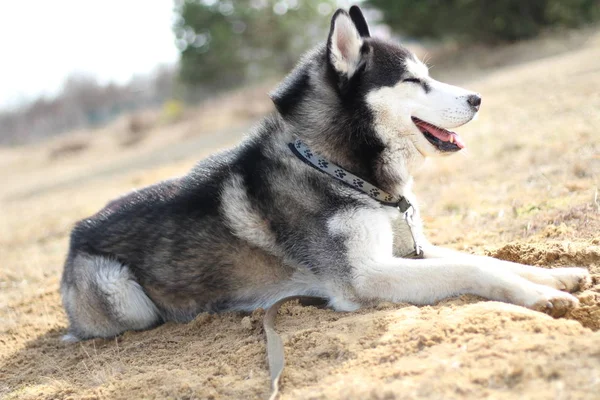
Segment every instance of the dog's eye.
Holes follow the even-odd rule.
[[[423,81],[419,80],[421,79],[413,78],[406,78],[408,79],[404,79],[403,82],[410,82],[415,83],[421,85],[423,84]]]

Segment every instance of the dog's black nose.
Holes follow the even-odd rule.
[[[479,110],[481,103],[481,97],[478,95],[470,95],[469,97],[468,95],[467,101],[472,108],[477,111]]]

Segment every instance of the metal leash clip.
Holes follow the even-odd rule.
[[[414,217],[415,209],[411,205],[404,213],[404,217],[407,224],[413,240],[414,246],[415,255],[419,258],[422,254],[422,247],[418,242],[414,231],[415,227],[414,222]]]

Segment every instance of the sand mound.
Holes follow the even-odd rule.
[[[570,242],[564,241],[560,242],[530,243],[511,243],[492,251],[487,252],[489,256],[505,260],[524,264],[544,266],[550,265],[557,266],[590,266],[595,269],[598,265],[600,261],[600,246],[594,244],[598,244],[598,239],[593,239],[588,242]]]
[[[599,239],[595,238],[588,242],[552,242],[540,244],[524,243],[512,243],[493,251],[489,251],[488,255],[505,260],[527,264],[545,266],[549,265],[556,266],[587,266],[592,274],[592,287],[579,294],[580,307],[571,311],[566,317],[579,321],[582,325],[595,331],[600,330],[600,246],[597,246]]]
[[[297,348],[289,351],[289,370],[284,381],[289,398],[357,398],[372,399],[457,398],[465,396],[472,398],[483,398],[492,394],[496,397],[514,398],[516,392],[527,398],[552,398],[564,391],[585,397],[594,374],[590,372],[581,374],[576,366],[599,367],[598,350],[589,354],[589,349],[596,349],[600,342],[600,336],[587,336],[585,329],[574,321],[556,320],[518,307],[497,303],[485,302],[460,306],[448,302],[441,306],[420,308],[413,307],[375,312],[361,317],[347,317],[322,327],[289,333],[288,342],[301,341],[304,352],[299,354]],[[299,360],[304,369],[296,367]]]

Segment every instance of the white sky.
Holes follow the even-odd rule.
[[[44,93],[50,95],[56,94],[65,78],[72,72],[88,73],[103,81],[127,82],[134,74],[150,73],[158,64],[173,64],[179,58],[172,31],[173,0],[0,0],[0,108],[15,106]]]

